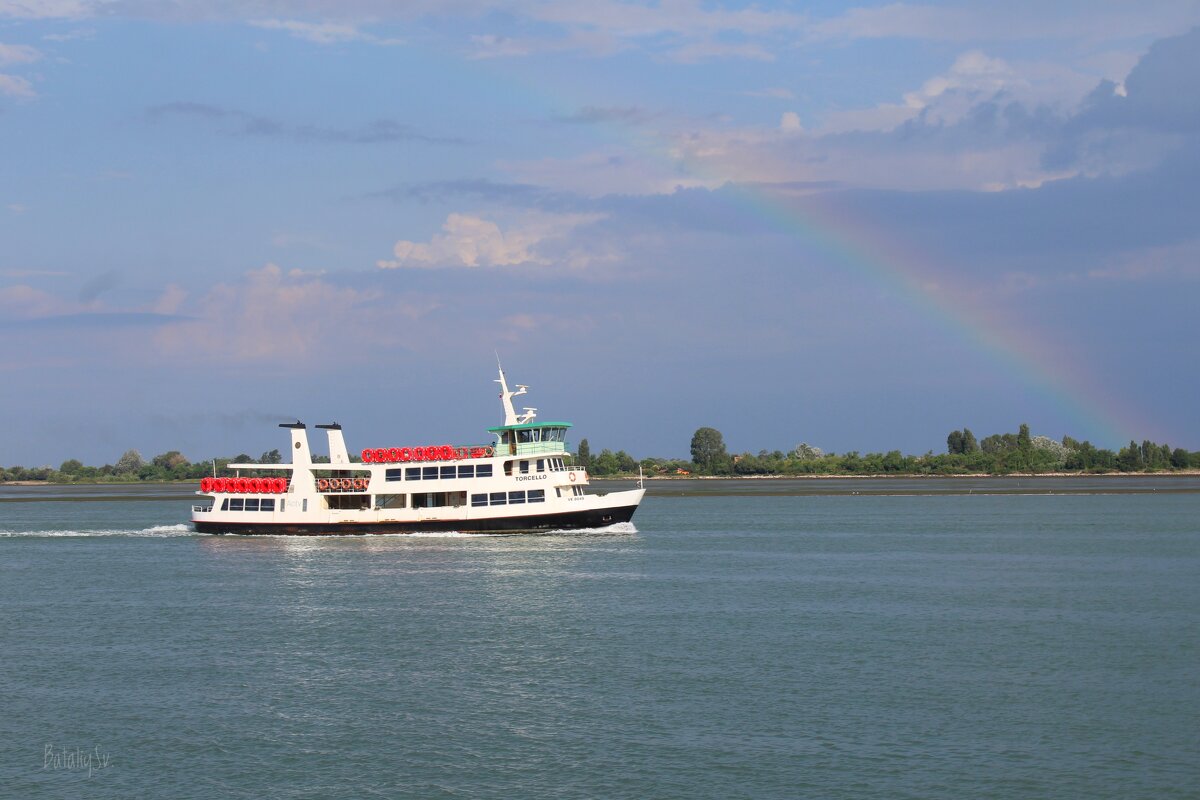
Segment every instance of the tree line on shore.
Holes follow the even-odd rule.
[[[216,472],[223,473],[229,463],[250,463],[275,464],[283,462],[281,453],[276,449],[264,453],[257,459],[243,453],[231,458],[225,457],[191,462],[176,449],[153,457],[148,462],[136,449],[129,449],[114,463],[101,466],[86,466],[77,459],[66,460],[56,469],[50,466],[34,467],[13,466],[0,468],[0,482],[25,481],[48,481],[52,483],[97,483],[164,482],[201,479]],[[250,477],[256,476],[245,472]]]
[[[949,433],[946,454],[905,455],[898,450],[860,454],[857,450],[837,455],[804,442],[789,450],[729,453],[720,430],[708,426],[697,429],[690,444],[690,459],[645,457],[638,460],[624,451],[603,450],[594,455],[587,439],[580,440],[574,460],[599,478],[642,473],[649,476],[874,475],[937,475],[1037,473],[1057,472],[1104,473],[1168,472],[1200,468],[1200,452],[1146,441],[1130,443],[1116,452],[1065,436],[1061,441],[1031,434],[1028,425],[1022,424],[1016,433],[993,434],[980,440],[967,428]],[[267,451],[256,459],[246,454],[191,462],[176,449],[145,460],[137,450],[130,449],[113,464],[86,466],[76,459],[69,459],[57,467],[0,467],[0,482],[45,481],[56,483],[103,483],[187,481],[223,473],[230,463],[278,464],[283,460],[278,449]],[[328,462],[326,457],[314,456],[314,462]],[[256,476],[253,471],[242,471],[247,478]]]
[[[593,457],[588,440],[581,440],[577,458],[595,476],[632,475],[640,470],[647,475],[748,476],[771,475],[942,475],[1071,472],[1096,474],[1103,473],[1168,472],[1200,468],[1200,452],[1147,441],[1130,443],[1116,452],[1065,436],[1061,441],[1031,434],[1028,425],[1022,423],[1016,433],[992,434],[979,441],[969,428],[952,431],[947,437],[947,452],[939,454],[905,455],[901,451],[829,453],[804,442],[786,452],[781,450],[735,454],[728,452],[721,431],[710,427],[699,428],[693,436],[690,448],[691,459],[642,458],[639,462],[623,451],[603,450]]]

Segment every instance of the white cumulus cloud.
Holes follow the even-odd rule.
[[[398,240],[393,249],[394,259],[377,261],[377,266],[386,269],[405,267],[428,268],[450,266],[470,267],[505,266],[528,263],[547,264],[551,260],[536,249],[542,244],[561,238],[580,225],[598,220],[602,216],[594,214],[529,214],[505,231],[494,221],[467,214],[452,213],[447,217],[441,232],[426,242]]]
[[[0,94],[16,97],[35,97],[36,93],[29,81],[22,77],[0,73]]]
[[[24,63],[32,63],[39,60],[42,56],[41,52],[35,48],[25,45],[16,45],[0,43],[0,65]]]

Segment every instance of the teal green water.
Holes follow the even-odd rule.
[[[187,505],[167,500],[0,502],[0,796],[19,798],[233,797],[676,798],[1195,798],[1200,782],[1200,498],[1196,494],[1076,496],[839,496],[649,497],[635,519],[636,531],[528,537],[394,537],[314,540],[194,536],[179,524]]]

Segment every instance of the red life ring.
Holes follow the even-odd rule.
[[[454,448],[448,445],[444,445],[439,448],[439,455],[442,460],[451,460],[455,457]]]
[[[201,479],[200,486],[200,491],[203,493],[208,493],[210,486],[210,479],[206,477]]]
[[[394,447],[388,449],[387,454],[387,463],[395,463],[399,461],[399,448]]]
[[[213,478],[211,486],[214,492],[221,493],[225,492],[225,478]]]
[[[367,480],[365,479],[359,478],[355,480],[355,489],[360,490],[365,490],[367,486]]]
[[[403,462],[407,462],[412,460],[412,452],[410,448],[406,447],[401,447],[398,451],[398,461]]]
[[[317,487],[319,491],[325,491],[329,490],[329,481],[323,478],[318,480]]]
[[[365,449],[361,451],[361,459],[363,463],[372,463],[373,459],[373,452],[369,449]]]
[[[576,475],[574,471],[569,472],[569,479],[571,482],[575,482],[577,480]]]
[[[244,493],[248,490],[246,489],[247,479],[243,478],[235,478],[233,481],[234,491],[238,493]]]
[[[382,448],[376,448],[371,451],[374,463],[383,463],[386,459],[386,449]]]
[[[484,448],[484,457],[490,457],[494,455],[494,449],[491,445]]]

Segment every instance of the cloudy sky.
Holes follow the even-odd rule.
[[[1200,288],[1200,2],[800,3],[590,0],[301,0],[0,0],[0,464],[106,463],[131,446],[148,456],[174,448],[195,459],[280,446],[282,419],[343,423],[351,447],[481,441],[500,415],[492,375],[497,351],[543,418],[575,421],[574,439],[642,455],[685,455],[695,427],[716,426],[734,451],[787,449],[804,440],[828,450],[944,451],[946,432],[967,425],[980,437],[1029,423],[1035,434],[1081,437],[1110,448],[1143,437],[1200,450],[1197,318]]]

